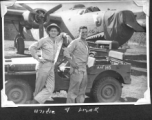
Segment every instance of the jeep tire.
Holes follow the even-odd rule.
[[[5,91],[9,101],[12,101],[17,104],[24,104],[26,101],[31,100],[32,96],[32,91],[30,86],[27,82],[20,79],[12,79],[14,80],[9,80],[6,84],[6,86]]]
[[[93,91],[93,96],[96,102],[114,102],[120,99],[122,92],[122,90],[121,85],[119,81],[112,77],[105,77],[97,81],[93,87],[92,93]]]

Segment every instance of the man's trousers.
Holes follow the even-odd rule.
[[[70,84],[67,97],[67,103],[76,103],[74,102],[79,103],[83,103],[85,99],[85,95],[87,84],[88,79],[87,78],[87,73],[85,69],[85,71],[73,70],[72,74],[71,72],[70,80]]]
[[[54,90],[55,85],[54,74],[54,64],[51,62],[47,62],[45,63],[40,63],[38,66],[36,76],[36,82],[35,86],[34,99],[40,103],[41,104],[45,103],[45,102],[52,94]]]

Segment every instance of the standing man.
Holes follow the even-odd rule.
[[[86,66],[87,64],[89,52],[88,46],[86,40],[88,31],[86,26],[81,26],[79,29],[79,38],[76,39],[72,41],[64,52],[65,57],[67,58],[71,66],[70,71],[71,76],[70,77],[70,84],[67,97],[67,103],[75,103],[75,102],[79,103],[83,103],[85,99],[85,93],[87,85],[87,80],[88,82],[87,75]]]
[[[54,61],[58,46],[58,43],[62,40],[68,36],[64,33],[61,33],[61,30],[59,26],[53,23],[46,28],[46,33],[47,31],[48,36],[41,39],[35,43],[30,46],[29,49],[33,58],[35,58],[38,62],[37,66],[36,67],[36,79],[34,95],[34,100],[31,101],[31,105],[33,103],[38,103],[42,104],[50,97],[54,90],[55,85],[54,74]],[[41,59],[40,56],[39,58],[37,52],[39,48],[41,51]]]

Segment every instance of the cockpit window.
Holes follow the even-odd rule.
[[[91,6],[89,7],[77,8],[73,8],[69,9],[72,10],[76,12],[76,14],[82,15],[86,13],[97,12],[101,10],[97,7]]]
[[[81,15],[85,13],[85,10],[80,10],[82,11],[79,11],[80,16]]]
[[[97,12],[101,10],[97,7],[89,6],[91,7],[88,7],[85,9],[80,10],[79,13],[81,15],[87,13],[93,12]]]
[[[94,12],[100,11],[101,10],[97,7],[89,6],[91,7],[87,7],[85,11],[85,13]]]

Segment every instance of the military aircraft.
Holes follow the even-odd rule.
[[[41,8],[34,9],[27,5],[23,3],[18,4],[27,10],[18,10],[8,9],[6,15],[4,16],[4,20],[7,21],[17,21],[19,26],[18,29],[19,34],[16,36],[15,41],[15,45],[17,48],[18,53],[23,54],[24,52],[24,39],[26,39],[23,34],[23,28],[26,28],[27,30],[34,29],[39,29],[39,37],[33,35],[34,38],[38,40],[38,39],[43,37],[45,32],[44,30],[49,24],[54,23],[58,24],[61,28],[63,32],[65,32],[70,35],[71,38],[73,39],[77,37],[79,27],[83,25],[88,27],[88,36],[87,40],[89,41],[104,40],[116,41],[119,43],[119,47],[125,43],[130,39],[134,32],[145,32],[146,24],[146,16],[143,12],[135,13],[129,10],[110,10],[102,11],[97,7],[94,6],[86,7],[82,4],[78,4],[73,7],[70,9],[63,11],[59,12],[55,12],[62,7],[62,4],[60,4],[47,11]]]

